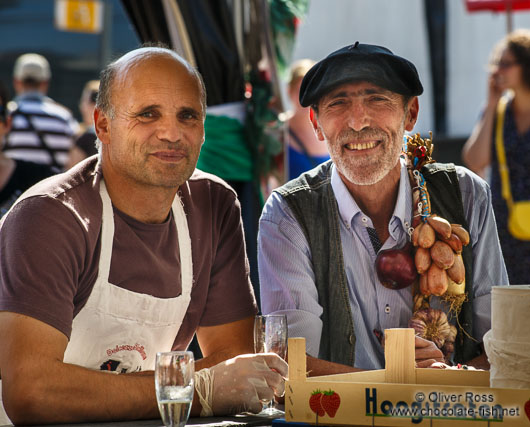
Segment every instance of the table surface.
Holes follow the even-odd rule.
[[[219,427],[250,426],[272,426],[272,418],[240,415],[241,416],[227,417],[217,417],[195,418],[190,418],[186,426]],[[131,427],[164,427],[160,418],[153,420],[145,420],[114,422],[108,422],[94,423],[94,422],[74,424],[48,425],[45,427]],[[0,427],[12,427],[12,425],[5,425]]]

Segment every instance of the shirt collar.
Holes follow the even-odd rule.
[[[404,230],[407,230],[410,226],[411,221],[412,203],[411,189],[408,176],[405,160],[401,157],[400,162],[401,166],[400,179],[397,199],[393,214],[390,223],[389,232],[395,239],[395,227],[391,225],[400,222]],[[361,210],[343,182],[333,163],[331,174],[331,184],[338,206],[340,216],[343,222],[353,225],[353,220],[355,216],[362,213]]]
[[[333,192],[337,201],[339,211],[342,221],[348,224],[353,224],[353,219],[356,215],[361,213],[360,209],[341,178],[334,164],[333,163],[331,174],[331,184]]]

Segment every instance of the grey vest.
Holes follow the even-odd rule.
[[[312,256],[313,270],[320,304],[323,308],[322,320],[323,326],[318,358],[352,366],[355,361],[355,336],[346,275],[344,269],[342,246],[340,235],[338,206],[331,185],[331,166],[333,162],[329,161],[275,190],[285,199],[306,236]],[[467,228],[458,181],[454,166],[435,163],[423,167],[422,172],[426,180],[431,200],[432,211],[454,223],[458,223]],[[472,261],[471,246],[466,246],[462,253],[466,270],[466,290],[470,299],[464,304],[458,320],[470,337],[472,333]],[[479,354],[478,346],[459,330],[455,347],[455,362],[465,362]]]

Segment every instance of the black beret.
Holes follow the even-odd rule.
[[[410,61],[394,54],[388,49],[384,47],[356,42],[355,44],[341,48],[317,63],[307,72],[302,81],[299,96],[300,104],[305,107],[316,104],[322,96],[341,84],[353,81],[367,81],[381,87],[406,96],[418,96],[424,91],[416,68]]]

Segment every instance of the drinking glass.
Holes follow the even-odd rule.
[[[192,352],[188,351],[174,351],[170,352],[160,352],[156,354],[155,375],[155,382],[156,396],[161,417],[163,422],[166,427],[184,427],[188,419],[191,407],[194,391],[194,357]]]
[[[255,317],[254,330],[254,347],[255,353],[275,353],[284,359],[286,358],[287,348],[287,320],[285,315],[259,315]],[[268,416],[280,416],[284,415],[283,411],[279,410],[274,407],[274,399],[270,400],[262,400],[263,410],[257,415]]]

